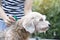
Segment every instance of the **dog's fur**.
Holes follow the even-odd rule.
[[[15,24],[10,27],[9,27],[7,31],[5,31],[5,40],[28,40],[30,34],[33,33],[34,33],[35,30],[37,30],[37,32],[43,32],[47,30],[48,29],[48,25],[49,23],[50,22],[46,21],[46,16],[38,13],[39,12],[30,12],[30,13],[26,15],[21,19],[18,20]],[[31,28],[33,29],[28,29]],[[32,31],[31,32],[31,30],[32,30]]]

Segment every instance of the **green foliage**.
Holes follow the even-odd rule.
[[[40,34],[36,35],[42,38],[50,38],[48,39],[53,38],[51,39],[55,38],[59,38],[60,40],[60,0],[34,0],[33,7],[33,11],[36,11],[46,15],[47,16],[47,20],[49,20],[51,24],[50,28],[49,29],[46,33],[38,33]]]

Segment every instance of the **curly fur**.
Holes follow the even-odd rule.
[[[5,40],[27,40],[27,38],[29,37],[30,33],[26,31],[24,28],[22,28],[21,23],[22,21],[20,20],[16,22],[17,23],[8,28],[8,30],[6,30],[6,32],[5,32]],[[18,25],[19,23],[20,25]],[[20,22],[20,23],[19,22]]]
[[[31,33],[29,32],[32,32],[33,33],[35,31],[34,27],[35,27],[34,25],[36,25],[37,32],[38,31],[47,31],[45,29],[49,28],[47,27],[49,23],[45,20],[47,18],[45,16],[36,12],[30,12],[32,13],[28,14],[21,19],[20,19],[15,23],[10,26],[12,27],[7,28],[9,29],[5,31],[5,40],[28,40],[29,37]],[[30,31],[31,29],[27,29],[27,27],[30,28],[28,27],[33,27],[32,29],[34,29],[33,32],[31,31]],[[42,22],[41,20],[42,18]],[[43,24],[43,25],[42,26],[42,24]],[[40,30],[38,30],[38,29],[39,29]]]

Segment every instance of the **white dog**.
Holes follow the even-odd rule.
[[[49,26],[50,23],[46,20],[46,16],[41,14],[37,12],[31,12],[26,15],[21,19],[16,22],[16,24],[15,24],[10,27],[9,28],[5,33],[5,40],[28,40],[30,34],[34,33],[36,31],[42,33],[40,32],[44,32],[48,30]]]

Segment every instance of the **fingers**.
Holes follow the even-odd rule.
[[[11,20],[9,19],[5,19],[7,20],[4,20],[7,26],[10,26],[11,24]]]
[[[9,15],[9,20],[10,18],[11,22],[15,22],[16,21],[14,17],[10,16]]]
[[[11,16],[8,17],[4,19],[4,20],[6,24],[8,27],[15,22],[15,18]]]

